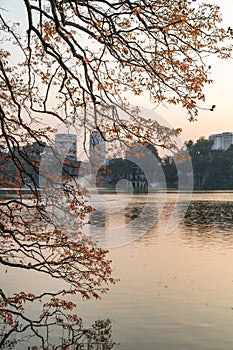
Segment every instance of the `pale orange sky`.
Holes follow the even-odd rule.
[[[167,107],[159,106],[155,111],[166,120],[174,127],[181,127],[183,131],[181,136],[185,140],[191,139],[195,140],[202,136],[208,137],[211,134],[229,131],[233,132],[233,86],[232,88],[233,80],[233,60],[228,60],[220,61],[216,59],[210,58],[209,61],[212,67],[211,74],[211,78],[215,81],[205,89],[206,99],[206,103],[201,106],[209,109],[213,105],[217,105],[213,112],[204,110],[200,110],[198,120],[190,123],[188,120],[186,111],[179,106],[178,107],[168,106]],[[149,108],[153,108],[150,102],[142,99],[139,105]],[[233,12],[233,0],[232,2],[232,14]],[[137,98],[138,104],[140,100]]]

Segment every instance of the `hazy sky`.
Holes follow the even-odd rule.
[[[213,112],[207,111],[200,111],[198,121],[192,123],[188,122],[186,112],[180,107],[173,107],[169,106],[166,108],[161,106],[155,110],[157,113],[174,127],[180,127],[183,129],[182,140],[197,139],[201,136],[208,136],[213,133],[217,133],[227,131],[233,131],[233,91],[232,87],[233,81],[233,59],[229,60],[219,60],[209,57],[207,63],[212,66],[211,73],[211,77],[214,81],[214,83],[205,89],[206,95],[206,103],[203,107],[209,108],[213,105],[217,105]],[[210,3],[214,3],[220,6],[223,19],[222,25],[226,28],[233,27],[233,0],[204,0]],[[6,7],[11,10],[8,14],[10,18],[14,17],[22,22],[23,8],[21,12],[22,0],[0,0],[0,7]],[[133,104],[138,104],[151,110],[153,107],[149,100],[143,96],[142,98],[136,97],[131,99]]]

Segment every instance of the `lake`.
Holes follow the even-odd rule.
[[[220,350],[232,350],[233,344],[233,192],[220,192],[193,193],[189,207],[185,216],[175,229],[176,225],[184,213],[185,204],[182,199],[177,206],[175,223],[172,231],[168,230],[169,222],[177,197],[176,193],[138,194],[134,196],[130,205],[117,212],[118,203],[114,194],[106,194],[103,201],[105,207],[93,213],[86,231],[104,246],[110,246],[110,257],[113,261],[114,277],[121,279],[100,301],[92,301],[78,302],[78,311],[87,326],[97,319],[111,318],[113,328],[112,340],[117,343],[113,349],[120,350]],[[9,290],[15,285],[18,289],[33,285],[43,288],[43,279],[37,279],[24,273],[19,279],[14,271],[9,270],[3,277],[3,281]],[[15,349],[24,349],[18,345]],[[146,205],[146,211],[142,210]],[[123,194],[122,200],[126,199]]]

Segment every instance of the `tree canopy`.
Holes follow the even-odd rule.
[[[13,53],[2,46],[1,50],[2,92],[3,103],[2,116],[13,110],[16,120],[11,120],[12,126],[21,125],[28,134],[26,122],[21,122],[23,117],[38,123],[38,116],[45,115],[57,118],[63,122],[84,126],[84,134],[87,129],[102,128],[103,121],[107,124],[113,138],[120,128],[128,137],[139,136],[137,127],[141,125],[140,136],[162,143],[161,136],[169,131],[163,132],[155,122],[143,119],[136,107],[132,109],[128,106],[127,95],[128,91],[138,96],[147,90],[154,105],[161,103],[179,104],[186,109],[189,119],[193,120],[198,114],[198,105],[206,99],[202,88],[211,81],[208,75],[210,68],[204,59],[207,54],[214,54],[222,58],[230,57],[232,48],[227,39],[232,37],[232,29],[225,30],[219,25],[221,19],[219,6],[205,3],[198,5],[193,1],[180,0],[132,1],[61,1],[50,0],[38,1],[22,0],[18,2],[24,7],[26,23],[11,23],[4,18],[4,9],[1,15],[1,29],[4,40],[13,40],[12,48],[18,46],[16,64],[12,64]],[[118,112],[117,106],[131,114],[131,120],[123,121]],[[34,137],[40,132],[34,130]]]

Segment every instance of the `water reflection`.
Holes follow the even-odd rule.
[[[195,241],[207,245],[221,243],[233,248],[233,202],[227,201],[205,201],[193,201],[190,205],[184,218],[181,226],[182,228],[182,236],[190,243]]]
[[[0,342],[0,349],[16,349],[14,348],[25,350],[53,349],[74,350],[111,350],[116,344],[112,339],[112,321],[108,318],[106,319],[97,320],[88,328],[84,328],[82,324],[69,324],[63,323],[62,319],[56,321],[56,326],[60,326],[61,330],[55,329],[55,325],[52,326],[48,324],[46,328],[46,335],[41,334],[40,326],[44,326],[39,324],[35,325],[33,321],[31,322],[32,334],[24,334],[27,328],[23,324],[19,327],[19,325],[12,327],[2,323],[0,330],[1,337]],[[56,331],[56,341],[53,342],[53,336],[48,336]]]
[[[109,247],[119,246],[137,241],[135,244],[140,247],[140,244],[152,246],[156,243],[156,236],[161,233],[165,236],[169,235],[180,236],[189,243],[194,242],[205,244],[213,244],[215,240],[221,241],[233,246],[233,202],[229,198],[225,201],[220,200],[219,196],[214,200],[204,200],[205,194],[199,194],[198,201],[195,193],[195,200],[192,200],[185,214],[184,207],[187,203],[180,202],[177,207],[175,203],[175,194],[169,194],[165,204],[163,207],[156,194],[152,196],[141,195],[139,196],[134,196],[133,200],[122,210],[109,213],[105,210],[97,210],[90,214],[90,224],[88,234],[102,246]],[[177,229],[170,234],[167,233],[167,226],[175,207],[177,217],[184,217]]]
[[[204,230],[208,230],[213,226],[221,231],[232,230],[233,226],[233,203],[229,202],[201,201],[196,201],[191,203],[186,214],[184,219],[184,223],[188,226],[200,228]]]
[[[161,213],[163,208],[163,201],[155,197],[148,198],[148,196],[136,195],[126,206],[125,208],[118,210],[119,209],[109,211],[106,207],[106,203],[113,207],[113,203],[109,200],[106,200],[104,208],[95,210],[90,214],[89,223],[90,224],[86,233],[92,237],[100,246],[109,248],[121,246],[133,242],[147,233],[149,229],[153,227],[159,219]]]

